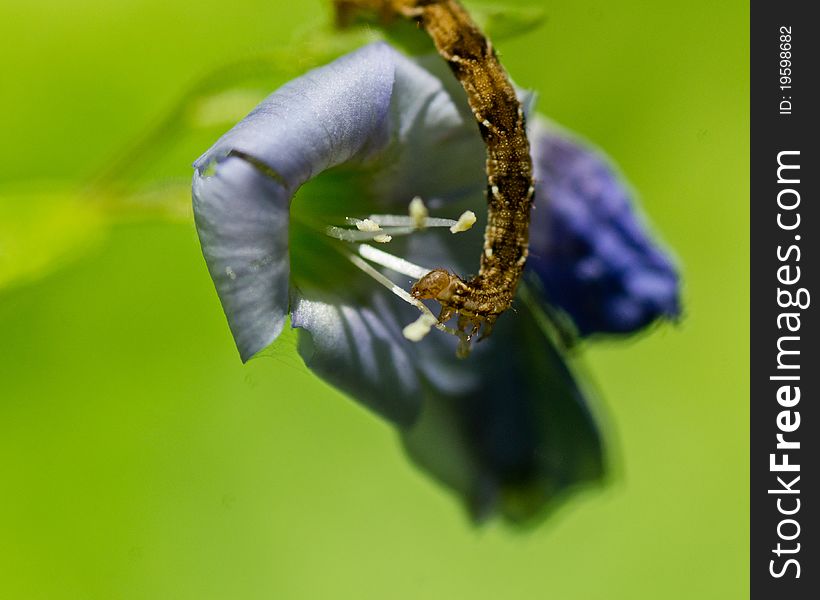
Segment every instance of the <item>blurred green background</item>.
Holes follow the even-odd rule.
[[[29,272],[0,291],[0,599],[516,598],[611,599],[739,598],[748,596],[748,6],[746,2],[547,1],[538,3],[548,17],[543,28],[497,44],[517,83],[540,91],[539,110],[604,147],[628,174],[653,222],[685,268],[686,319],[629,342],[589,345],[585,361],[600,388],[617,445],[618,471],[607,489],[580,494],[534,532],[516,532],[496,523],[474,529],[453,498],[408,464],[390,427],[315,378],[302,365],[289,334],[265,357],[241,366],[190,223],[121,219],[111,230],[101,226],[84,184],[128,143],[148,131],[200,77],[229,62],[286,48],[295,35],[327,20],[324,1],[215,0],[38,0],[0,3],[0,48],[6,58],[0,88],[0,257],[27,235],[45,256],[30,258]],[[168,181],[181,176],[183,204],[190,163],[215,137],[212,132],[167,150],[140,178]],[[41,210],[53,222],[40,233],[22,233],[16,218]],[[52,243],[60,262],[46,256]]]

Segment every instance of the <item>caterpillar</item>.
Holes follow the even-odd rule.
[[[457,0],[334,0],[340,25],[348,24],[355,14],[363,11],[374,12],[383,19],[388,20],[397,16],[413,20],[430,35],[440,56],[445,60],[465,91],[471,109],[486,147],[487,205],[487,221],[478,275],[466,281],[445,269],[435,269],[417,281],[411,288],[411,294],[418,299],[433,299],[441,305],[439,320],[442,324],[457,314],[459,330],[469,341],[483,325],[482,338],[489,336],[497,318],[511,306],[528,254],[530,215],[535,193],[532,163],[523,110],[514,89],[491,44]]]

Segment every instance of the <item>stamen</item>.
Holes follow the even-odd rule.
[[[374,241],[378,243],[386,243],[390,241],[396,236],[403,236],[411,234],[421,228],[436,227],[448,227],[452,233],[468,230],[476,221],[475,215],[471,210],[463,213],[458,222],[452,219],[424,217],[417,209],[412,208],[413,202],[411,202],[411,211],[416,210],[415,214],[409,216],[397,215],[384,215],[374,214],[365,219],[347,217],[345,220],[347,224],[355,226],[356,230],[334,226],[328,226],[325,230],[326,235],[340,240],[349,242]],[[423,211],[428,210],[421,204]]]
[[[475,223],[477,219],[474,212],[468,210],[463,213],[455,224],[450,227],[450,230],[453,234],[469,230]]]
[[[423,228],[427,219],[429,216],[429,212],[421,197],[417,196],[410,201],[408,209],[409,215],[416,228]]]
[[[416,222],[412,216],[381,214],[371,214],[366,220],[373,222],[383,227],[411,227],[417,230]],[[426,217],[422,223],[421,228],[436,227],[450,227],[456,224],[456,221],[452,219],[442,218]],[[362,220],[353,218],[347,218],[346,222],[352,225],[355,225]]]
[[[412,278],[417,280],[420,279],[429,273],[431,269],[425,268],[371,246],[361,243],[358,247],[359,254],[364,258],[374,263],[378,264],[395,272]]]
[[[377,238],[390,238],[385,241],[389,241],[395,236],[407,235],[417,231],[412,227],[394,227],[382,228],[372,231],[363,231],[334,226],[327,226],[325,229],[325,234],[333,238],[348,242],[377,241],[382,241]]]
[[[402,288],[394,283],[381,273],[358,256],[351,254],[347,254],[349,260],[361,270],[404,301],[416,307],[423,315],[427,315],[436,322],[430,325],[441,331],[457,337],[462,341],[465,337],[462,333],[455,330],[440,323],[433,313],[419,300],[415,298]]]
[[[417,342],[424,338],[428,334],[430,330],[438,321],[434,316],[426,314],[421,314],[417,320],[404,327],[402,331],[403,336],[410,341]]]

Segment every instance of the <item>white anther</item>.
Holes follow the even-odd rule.
[[[462,214],[454,225],[450,227],[450,230],[453,234],[469,230],[476,222],[476,216],[474,212],[469,210],[462,213]]]
[[[355,224],[359,231],[368,232],[372,232],[379,231],[381,228],[377,223],[369,219],[363,219],[365,220],[356,221]]]
[[[377,242],[378,243],[387,243],[391,241],[393,239],[392,236],[385,234],[380,234],[382,235],[377,235],[373,237],[373,241]]]
[[[413,223],[416,228],[423,228],[429,215],[429,212],[423,201],[420,197],[416,196],[410,201],[408,209],[409,215]]]
[[[328,226],[325,230],[326,235],[333,238],[349,242],[355,242],[370,241],[379,238],[378,242],[386,237],[392,238],[397,235],[409,235],[417,230],[412,227],[392,227],[384,228],[378,227],[375,231],[367,230],[363,231],[332,226]]]
[[[438,321],[432,314],[421,314],[416,321],[405,326],[402,331],[403,336],[407,339],[414,342],[418,342],[424,338],[429,333],[431,329]]]

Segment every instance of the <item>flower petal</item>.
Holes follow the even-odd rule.
[[[375,43],[340,58],[326,66],[315,69],[283,86],[260,104],[244,119],[217,141],[194,165],[200,171],[213,161],[238,152],[255,158],[278,176],[291,191],[319,172],[357,156],[363,157],[380,148],[387,142],[387,115],[393,87],[396,51],[384,43]]]
[[[528,267],[537,277],[549,302],[563,309],[573,320],[581,335],[596,333],[628,333],[642,328],[660,317],[676,317],[679,313],[679,276],[672,261],[653,240],[644,220],[631,201],[631,194],[608,161],[603,155],[572,137],[569,133],[542,119],[536,119],[531,128],[536,184],[536,202],[531,229],[531,247]]]
[[[231,157],[220,164],[215,175],[208,177],[195,174],[193,184],[194,216],[204,256],[242,359],[246,361],[273,341],[281,332],[285,321],[288,305],[289,256],[288,249],[288,193],[276,181],[261,175],[255,167],[242,159]]]
[[[372,190],[386,212],[406,213],[408,204],[414,196],[420,196],[431,210],[437,211],[445,206],[449,210],[441,215],[456,218],[465,208],[479,209],[486,205],[484,193],[486,187],[485,162],[485,148],[463,90],[438,55],[419,57],[413,60],[396,53],[396,74],[390,117],[394,133],[393,142],[382,157],[374,172]]]
[[[368,303],[352,302],[340,296],[329,296],[321,300],[299,297],[293,304],[292,325],[300,329],[298,351],[309,368],[323,379],[390,421],[406,426],[416,419],[421,403],[421,380],[414,362],[416,347],[402,336],[402,327],[414,319],[412,311],[401,311],[404,320],[399,320],[396,309],[402,309],[396,298],[387,293],[377,292],[372,295]]]
[[[195,219],[204,255],[242,359],[247,360],[279,336],[288,310],[288,281],[289,277],[288,230],[290,200],[300,185],[320,171],[356,157],[365,158],[388,141],[387,116],[393,83],[395,50],[377,42],[295,80],[275,92],[196,161],[193,189]]]
[[[498,512],[511,521],[521,522],[544,516],[559,504],[566,492],[580,485],[601,480],[605,469],[601,435],[582,391],[558,351],[540,328],[528,306],[521,306],[515,315],[501,317],[491,338],[479,345],[469,359],[459,361],[442,353],[435,357],[442,367],[457,371],[467,378],[472,378],[472,385],[460,391],[444,391],[432,386],[426,386],[425,402],[418,422],[401,436],[412,459],[435,478],[461,495],[476,520],[483,520]]]

